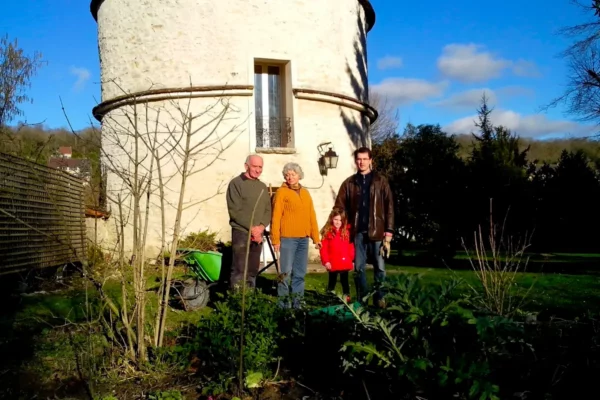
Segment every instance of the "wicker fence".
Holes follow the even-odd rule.
[[[83,185],[82,181],[64,172],[8,155],[0,153],[0,275],[10,273],[27,271],[32,269],[58,266],[82,261],[85,256],[86,239],[83,192]]]

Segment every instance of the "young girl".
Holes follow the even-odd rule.
[[[328,218],[327,222],[321,231],[321,242],[320,255],[322,264],[327,270],[329,274],[328,287],[328,291],[334,291],[337,281],[337,276],[340,275],[343,293],[348,303],[350,300],[349,289],[348,272],[353,269],[353,262],[355,254],[355,250],[354,245],[350,239],[350,225],[348,224],[346,215],[343,210],[333,209]]]

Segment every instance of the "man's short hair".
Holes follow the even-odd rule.
[[[249,165],[250,161],[251,158],[254,157],[259,157],[262,161],[262,157],[260,155],[256,154],[252,154],[248,155],[245,161],[246,162],[244,163]]]
[[[367,154],[370,160],[372,157],[372,153],[370,149],[366,147],[361,147],[357,149],[353,152],[355,161],[358,155],[359,154]]]

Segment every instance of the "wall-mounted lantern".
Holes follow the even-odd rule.
[[[337,153],[330,146],[328,151],[324,152],[324,147],[330,145],[332,142],[324,142],[326,143],[321,143],[318,147],[319,152],[321,155],[318,162],[319,166],[320,172],[323,176],[327,176],[327,170],[336,168],[339,158]]]

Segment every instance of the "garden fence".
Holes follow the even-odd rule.
[[[84,261],[86,246],[86,235],[83,181],[63,171],[51,168],[9,155],[0,153],[0,275],[31,270],[37,268],[54,267]]]

